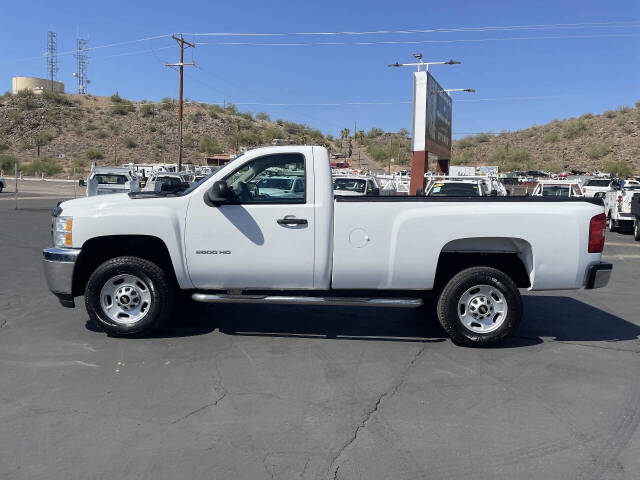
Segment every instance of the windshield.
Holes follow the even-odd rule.
[[[427,196],[480,196],[478,185],[470,183],[435,183],[433,186]]]
[[[585,186],[594,187],[608,187],[610,182],[609,180],[590,180],[586,182]]]
[[[158,177],[155,181],[164,185],[177,185],[181,183],[181,179],[177,177],[169,177],[166,176],[162,177]]]
[[[333,184],[334,182],[334,190],[345,191],[352,191],[360,193],[364,193],[366,188],[366,180],[362,179],[342,178],[335,178]]]
[[[128,181],[127,177],[123,175],[101,174],[96,174],[93,178],[100,184],[109,184],[124,185]]]
[[[570,197],[570,185],[545,185],[542,189],[542,196],[559,196]]]
[[[270,178],[266,177],[259,180],[257,184],[260,189],[270,189],[287,190],[291,190],[293,185],[293,179],[279,178]]]

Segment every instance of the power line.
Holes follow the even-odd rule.
[[[407,29],[359,31],[339,31],[317,32],[278,32],[272,33],[266,32],[215,32],[189,33],[184,35],[199,36],[243,36],[266,37],[297,36],[346,36],[369,35],[408,34],[431,33],[473,32],[496,31],[540,30],[557,29],[574,29],[597,28],[632,28],[640,26],[640,21],[630,21],[622,22],[615,21],[611,22],[591,22],[571,23],[498,26],[464,27],[424,29]]]
[[[368,41],[364,42],[346,42],[342,41],[334,42],[229,42],[197,42],[196,45],[227,46],[251,46],[296,47],[323,46],[360,46],[383,45],[411,45],[434,44],[475,43],[509,41],[534,40],[553,40],[576,39],[613,38],[622,38],[639,37],[640,34],[595,34],[593,35],[562,35],[542,36],[520,37],[497,37],[491,38],[469,39],[429,40]]]

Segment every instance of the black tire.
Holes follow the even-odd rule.
[[[4,186],[1,182],[0,185],[0,194],[3,190]]]
[[[633,228],[633,232],[634,238],[636,241],[640,241],[640,221],[637,217],[635,218],[634,219]]]
[[[139,336],[148,335],[160,326],[170,315],[174,306],[177,289],[173,280],[165,271],[152,262],[141,258],[130,256],[124,256],[111,259],[100,265],[89,278],[85,292],[85,303],[87,311],[91,319],[108,334],[112,336]],[[105,313],[101,304],[100,293],[109,280],[123,274],[136,276],[146,284],[151,299],[150,304],[144,316],[134,323],[126,324],[116,322]]]
[[[614,220],[611,216],[611,214],[610,213],[607,220],[608,228],[609,232],[615,232],[618,230],[618,226],[617,221]]]
[[[502,340],[516,330],[522,318],[522,301],[520,293],[517,287],[510,277],[498,270],[488,267],[471,267],[460,272],[450,279],[440,294],[437,303],[437,314],[441,325],[455,343],[462,346],[490,346]],[[502,322],[496,329],[486,333],[480,333],[472,330],[466,326],[459,317],[459,301],[465,293],[476,286],[485,286],[485,285],[498,290],[504,298],[507,309],[506,315],[500,321]],[[493,317],[495,322],[497,317]]]

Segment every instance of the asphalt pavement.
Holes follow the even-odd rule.
[[[50,211],[57,201],[49,199],[21,200],[18,211],[10,201],[0,203],[0,478],[5,479],[326,479],[637,479],[640,471],[640,359],[638,289],[640,282],[640,245],[628,234],[608,234],[605,258],[615,263],[609,287],[594,291],[544,292],[524,295],[524,321],[515,336],[496,349],[457,348],[444,335],[430,306],[415,310],[361,308],[234,305],[193,305],[176,312],[172,322],[151,339],[115,339],[92,327],[80,299],[75,309],[64,309],[47,290],[40,265],[41,249],[49,245]]]

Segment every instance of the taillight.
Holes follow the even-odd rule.
[[[621,203],[623,199],[623,198],[620,194],[617,199],[618,203]]]
[[[607,218],[605,214],[601,213],[591,218],[589,229],[589,234],[588,253],[602,253],[604,247]]]

